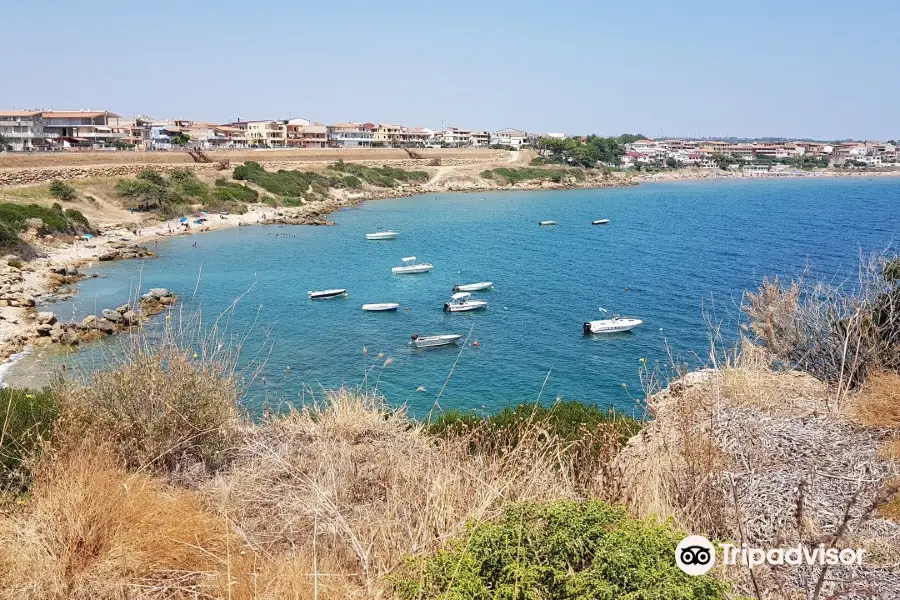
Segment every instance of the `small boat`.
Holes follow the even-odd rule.
[[[438,347],[456,344],[463,336],[460,334],[447,334],[428,336],[420,336],[417,334],[412,334],[410,344],[415,345],[416,348],[423,349]]]
[[[362,310],[365,311],[379,312],[388,311],[395,311],[400,307],[399,303],[371,303],[369,304],[362,304]]]
[[[493,284],[489,281],[484,281],[476,283],[468,284],[458,284],[453,286],[453,292],[470,292],[479,291],[491,288]]]
[[[625,318],[614,315],[609,319],[605,319],[586,322],[583,325],[583,330],[585,334],[626,332],[642,324],[643,320],[632,318]],[[604,313],[608,312],[601,307],[599,310]]]
[[[391,240],[397,238],[400,232],[389,230],[372,233],[365,234],[366,240]]]
[[[429,272],[433,269],[433,265],[429,263],[416,263],[416,257],[414,256],[402,258],[403,266],[393,267],[391,272],[394,274],[413,274]]]
[[[465,312],[474,310],[485,309],[488,307],[488,302],[481,300],[471,300],[468,298],[472,295],[468,292],[460,292],[452,295],[452,300],[444,304],[444,312]]]
[[[329,290],[308,291],[308,297],[313,300],[333,298],[344,295],[346,296],[347,289],[327,289]]]
[[[609,223],[609,219],[597,219],[599,220],[594,220],[592,221],[592,225],[602,225],[607,224]]]
[[[548,226],[557,225],[556,221],[552,220],[542,220],[544,221],[539,221],[539,225],[542,226]]]

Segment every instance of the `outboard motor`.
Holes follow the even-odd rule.
[[[412,334],[411,338],[414,342],[417,338],[418,340],[419,335],[417,333],[413,333],[415,334]]]
[[[583,325],[583,330],[585,334],[589,334],[593,332],[591,330],[591,326],[590,322],[585,322]]]

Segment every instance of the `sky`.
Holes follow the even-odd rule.
[[[750,2],[705,1],[497,0],[434,2],[350,0],[318,2],[299,0],[80,1],[48,0],[39,3],[3,0],[0,45],[0,108],[106,109],[120,114],[219,122],[300,117],[322,122],[368,121],[437,128],[442,126],[492,130],[507,127],[543,132],[614,134],[632,132],[654,137],[707,136],[884,139],[900,139],[900,0],[754,0]]]

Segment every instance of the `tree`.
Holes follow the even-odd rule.
[[[12,147],[9,143],[7,138],[1,134],[0,135],[0,152],[4,151],[10,148]]]
[[[190,135],[182,133],[171,138],[172,143],[178,146],[184,146],[188,144],[190,140]]]
[[[666,166],[673,169],[680,168],[684,165],[682,163],[673,157],[667,157],[665,161]]]

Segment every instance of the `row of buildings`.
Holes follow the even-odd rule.
[[[223,124],[182,120],[159,120],[142,116],[126,118],[106,110],[53,111],[37,110],[0,110],[0,135],[6,146],[16,151],[114,147],[147,150],[164,150],[181,145],[204,149],[255,148],[465,147],[509,146],[522,147],[540,137],[515,129],[502,129],[492,132],[453,128],[438,130],[384,123],[347,122],[327,125],[301,118],[274,120],[235,121]]]
[[[807,141],[797,141],[782,143],[766,143],[754,142],[740,143],[711,140],[678,140],[674,139],[656,140],[643,139],[625,145],[626,154],[623,158],[623,166],[628,167],[638,163],[652,164],[663,163],[670,158],[688,166],[715,167],[719,158],[724,156],[748,163],[767,163],[778,160],[805,157],[820,159],[834,165],[855,164],[869,166],[894,165],[900,162],[900,152],[895,144],[877,141],[834,143],[827,143]]]

